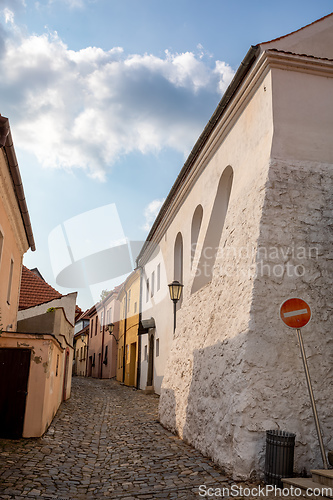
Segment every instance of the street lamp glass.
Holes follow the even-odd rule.
[[[169,287],[170,297],[172,301],[176,302],[180,299],[182,292],[183,287],[184,285],[180,283],[178,282],[180,281],[174,281],[168,285]]]
[[[114,324],[112,323],[111,323],[108,325],[109,329],[109,334],[111,335],[113,332],[114,328]]]
[[[85,339],[85,335],[83,332],[81,335],[81,340],[83,343]]]

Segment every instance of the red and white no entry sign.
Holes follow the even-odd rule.
[[[283,303],[280,308],[280,316],[283,322],[289,327],[298,329],[306,325],[310,321],[311,317],[311,311],[310,307],[303,299],[297,298],[290,298]]]
[[[324,468],[328,470],[328,465],[321,432],[316,405],[313,393],[309,370],[302,337],[301,328],[309,322],[311,318],[311,310],[308,304],[303,299],[297,298],[290,298],[283,303],[280,308],[280,316],[282,320],[288,327],[297,329],[297,335],[301,352],[302,359],[308,388],[315,422]]]

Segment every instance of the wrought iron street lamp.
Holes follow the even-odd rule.
[[[109,335],[113,336],[116,342],[116,344],[118,344],[118,340],[114,334],[113,332],[114,330],[114,325],[115,327],[114,323],[111,323],[106,326],[106,331],[107,329],[109,331]]]
[[[174,332],[176,328],[176,307],[177,303],[181,297],[182,293],[182,290],[184,285],[182,284],[178,281],[174,280],[173,282],[168,285],[170,294],[170,297],[174,304]]]

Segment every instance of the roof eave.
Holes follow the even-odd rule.
[[[16,197],[23,222],[28,243],[32,251],[36,250],[32,227],[26,201],[21,177],[15,151],[8,118],[0,116],[0,126],[3,132],[1,136],[0,147],[3,147],[8,161],[9,168],[13,183]]]

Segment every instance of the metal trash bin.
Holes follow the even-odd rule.
[[[276,486],[282,489],[283,485],[280,478],[293,477],[294,452],[295,440],[296,435],[288,432],[276,430],[266,431],[266,446],[265,469],[265,483],[267,484]]]

